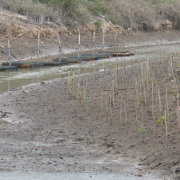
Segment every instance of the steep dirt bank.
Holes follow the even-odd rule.
[[[131,46],[138,46],[158,44],[179,42],[180,40],[180,31],[175,31],[171,30],[173,31],[159,32],[151,32],[147,33],[139,32],[133,32],[129,34],[118,34],[117,39],[117,43],[118,47]],[[37,39],[31,38],[33,39],[22,37],[19,38],[11,41],[11,55],[10,60],[18,59],[19,60],[28,58],[37,57]],[[57,38],[43,38],[42,40],[41,38],[40,51],[40,55],[43,56],[53,54],[58,54],[58,43]],[[78,36],[76,35],[69,35],[65,33],[65,34],[60,35],[60,37],[62,41],[62,51],[69,49],[73,49],[77,50],[77,44]],[[81,39],[81,50],[89,49],[92,48],[92,34],[82,34]],[[3,37],[0,37],[0,41],[1,43],[5,48],[0,47],[0,61],[7,60],[8,60],[7,39]],[[114,33],[109,33],[105,35],[105,47],[110,47],[114,45]],[[99,48],[100,47],[102,46],[102,34],[97,32],[96,37],[96,41],[95,46]]]
[[[38,40],[39,24],[30,19],[25,16],[23,16],[3,10],[0,6],[0,21],[1,19],[0,28],[0,61],[6,60],[16,60],[25,59],[33,57],[37,57],[38,47]],[[180,40],[179,31],[172,30],[170,31],[166,29],[159,31],[155,32],[146,32],[133,31],[132,29],[124,30],[119,26],[115,26],[108,22],[103,19],[104,23],[104,26],[106,30],[105,37],[105,46],[108,47],[114,45],[115,37],[115,32],[117,29],[117,41],[116,45],[120,47],[124,46],[141,45],[159,43],[167,43],[176,41]],[[53,27],[44,23],[41,28],[40,49],[40,55],[43,56],[51,54],[58,54],[59,48],[57,37],[57,32],[59,32],[61,43],[62,41],[62,50],[69,49],[77,49],[78,45],[77,46],[78,38],[77,29],[68,29],[63,26]],[[81,33],[81,50],[92,47],[93,42],[93,34],[92,30],[95,29],[96,33],[95,47],[102,47],[102,29],[99,29],[93,25],[91,25],[85,29],[80,29]],[[8,57],[8,38],[10,41],[10,47],[11,55],[12,56]]]

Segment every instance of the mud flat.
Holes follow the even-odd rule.
[[[0,151],[0,157],[1,168],[5,170],[22,171],[61,172],[86,172],[121,173],[122,169],[133,166],[129,171],[134,177],[144,177],[146,173],[152,173],[166,179],[178,179],[180,170],[179,157],[180,149],[179,144],[180,138],[178,98],[175,98],[179,88],[178,61],[178,57],[171,59],[161,59],[155,62],[146,62],[141,64],[135,65],[130,68],[124,64],[124,68],[117,70],[118,64],[112,69],[107,69],[103,72],[91,73],[76,77],[71,71],[72,77],[43,82],[28,86],[22,87],[6,93],[0,96],[0,142],[1,146]],[[150,43],[148,34],[138,34],[124,35],[121,40],[122,44],[119,46],[125,46],[149,44],[173,42],[179,35],[177,31],[170,34],[165,32],[163,33],[154,35]],[[36,52],[35,48],[36,40],[20,39],[12,45],[12,54],[14,54],[14,58],[24,58],[23,50],[30,57]],[[49,53],[56,52],[56,39],[47,41],[42,45],[44,55]],[[68,42],[73,42],[71,47],[75,45],[75,41],[76,37],[66,37]],[[0,56],[3,61],[6,56],[2,49]],[[22,48],[17,45],[18,43],[25,44]],[[111,46],[112,42],[107,40],[107,44]],[[90,47],[89,42],[83,47]],[[99,36],[99,46],[101,41],[101,36]],[[84,36],[84,43],[87,40]],[[159,108],[161,103],[161,111]]]
[[[1,114],[0,135],[0,140],[1,146],[0,151],[1,157],[0,161],[2,169],[8,169],[16,171],[21,170],[60,172],[95,172],[118,173],[125,167],[133,165],[137,171],[129,171],[135,176],[144,176],[145,173],[153,173],[163,178],[178,179],[179,169],[179,152],[180,154],[179,142],[180,138],[177,97],[175,100],[174,92],[178,91],[179,85],[174,83],[173,78],[178,79],[177,67],[178,57],[171,60],[167,59],[151,62],[148,61],[128,67],[125,63],[123,68],[117,70],[118,64],[112,69],[107,69],[103,72],[96,72],[78,76],[75,76],[72,69],[72,76],[68,78],[58,79],[24,87],[11,92],[5,93],[0,98],[1,102],[0,107]],[[167,98],[165,89],[167,89]],[[161,110],[158,109],[161,104]]]

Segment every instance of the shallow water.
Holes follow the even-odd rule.
[[[23,172],[17,171],[19,172],[1,172],[0,175],[0,179],[3,180],[89,180],[87,179],[92,180],[140,180],[138,179],[145,180],[161,180],[158,178],[156,178],[150,175],[148,175],[140,177],[134,175],[118,174],[111,174],[95,173],[51,173],[33,172]]]
[[[65,77],[68,75],[68,71],[74,70],[76,74],[82,74],[87,72],[98,71],[104,70],[104,68],[112,68],[117,65],[122,66],[125,61],[125,63],[130,62],[134,62],[146,60],[147,58],[150,60],[169,58],[169,59],[178,54],[176,54],[180,48],[180,44],[178,43],[174,43],[176,44],[156,45],[127,47],[121,48],[122,52],[124,50],[128,50],[134,52],[135,54],[134,56],[105,59],[99,60],[97,61],[85,62],[78,64],[72,64],[67,66],[55,67],[49,67],[37,69],[19,69],[15,71],[0,72],[0,93],[2,93],[13,89],[22,86],[32,83],[35,83],[47,80],[51,80],[56,78]],[[50,57],[46,57],[39,60],[40,61],[49,61]]]

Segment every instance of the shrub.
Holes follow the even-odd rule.
[[[99,28],[101,27],[101,22],[98,20],[93,23]]]

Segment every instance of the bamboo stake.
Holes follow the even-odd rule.
[[[136,121],[138,121],[138,113],[139,105],[138,96],[139,98],[138,89],[138,83],[136,78],[135,84],[136,96]]]
[[[8,59],[10,62],[10,67],[11,65],[10,56],[11,56],[10,43],[10,38],[8,36]]]
[[[59,63],[61,60],[61,55],[62,51],[60,38],[59,35],[58,31],[57,33],[58,40],[59,48]]]
[[[114,45],[114,49],[116,47],[117,39],[117,30],[116,28],[115,33]]]
[[[39,26],[38,39],[38,59],[40,55],[40,39],[42,28],[43,18],[43,14],[41,17],[41,21]]]
[[[159,110],[161,114],[161,109],[162,111],[161,106],[161,98],[159,88],[158,90],[158,94],[159,106]]]
[[[106,111],[108,111],[108,95],[106,95],[105,103]],[[107,122],[107,116],[106,118],[106,124]]]
[[[103,32],[103,36],[102,39],[103,37],[102,43],[102,48],[104,53],[104,48],[105,36],[105,31],[104,27],[102,31]]]
[[[169,117],[169,112],[168,101],[167,90],[167,86],[166,88],[166,107],[167,117]]]
[[[93,32],[93,56],[94,54],[95,42],[95,29]]]
[[[142,61],[141,63],[141,73],[142,83],[142,87],[144,85],[144,81],[143,74]]]
[[[119,110],[119,126],[121,123],[121,105],[120,103]]]
[[[112,101],[111,97],[112,99],[111,95],[109,95],[110,101],[110,117],[111,121],[110,122],[112,127]]]
[[[38,59],[40,55],[40,30],[38,33]]]
[[[126,104],[126,100],[124,98],[124,105],[125,117],[125,122],[126,126],[125,124],[126,130],[127,133],[127,129],[128,125],[127,127],[128,120],[127,115],[127,109],[125,108],[127,108]]]
[[[178,118],[178,123],[180,127],[180,119],[179,108],[179,104],[178,102],[177,114]]]
[[[164,121],[165,125],[165,140],[167,144],[167,138],[168,132],[167,119],[166,114],[166,110],[164,111],[165,119]]]
[[[156,80],[156,108],[157,112],[156,110],[157,113],[159,108],[158,107],[158,90],[157,81],[157,77]]]
[[[114,80],[112,80],[112,106],[114,109]]]
[[[80,55],[79,53],[80,47],[80,31],[78,27],[78,59]]]
[[[68,71],[68,83],[67,81],[68,87],[68,93],[70,93],[70,71]]]
[[[83,104],[85,110],[86,104],[86,87],[84,85],[83,90]]]
[[[154,100],[153,102],[154,98],[154,92],[153,88],[154,90],[153,84],[154,86],[153,81],[155,79],[152,79],[152,119],[154,116],[154,104],[153,106]]]

